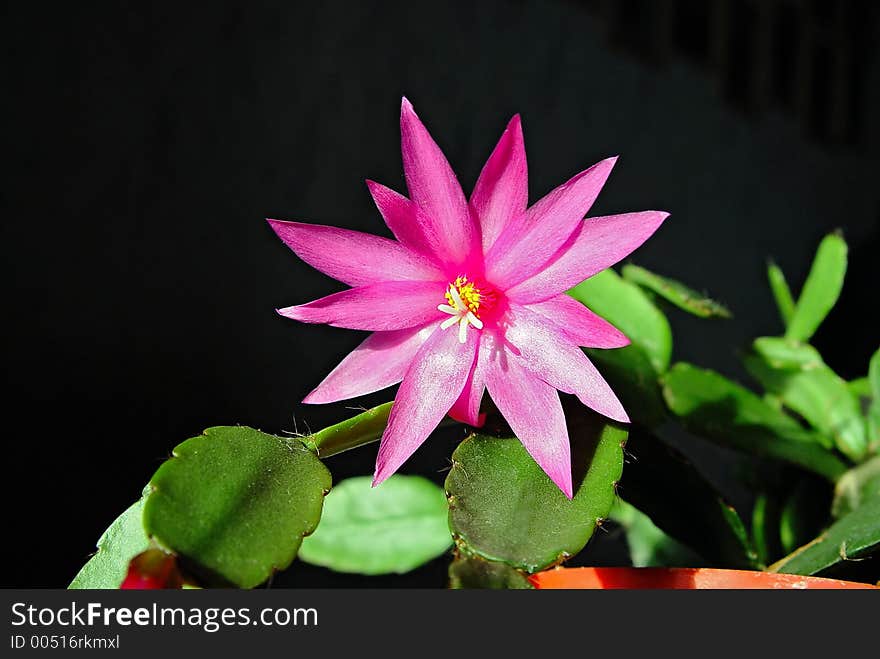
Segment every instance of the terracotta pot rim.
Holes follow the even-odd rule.
[[[870,584],[825,578],[769,572],[712,568],[674,568],[595,567],[557,568],[530,575],[529,580],[536,589],[681,589],[685,590],[700,589],[878,589]]]

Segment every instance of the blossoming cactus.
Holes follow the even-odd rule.
[[[409,199],[375,182],[366,182],[380,213],[397,241],[328,226],[268,220],[279,237],[305,262],[352,288],[315,301],[278,310],[281,315],[300,321],[374,332],[304,399],[306,403],[327,403],[362,395],[401,383],[382,438],[373,483],[382,483],[404,463],[446,415],[474,426],[481,426],[480,403],[486,390],[529,453],[567,497],[573,497],[569,440],[558,391],[575,395],[583,404],[616,421],[630,420],[614,393],[579,347],[616,348],[630,343],[622,332],[565,294],[565,290],[616,263],[642,244],[668,216],[666,212],[648,211],[584,219],[617,160],[611,157],[580,173],[527,208],[527,168],[520,117],[514,115],[484,167],[468,201],[442,152],[404,97],[400,117],[403,161]]]
[[[699,563],[754,572],[625,572],[628,587],[658,586],[656,574],[686,575],[689,584],[722,575],[732,585],[801,583],[768,572],[814,575],[846,570],[859,581],[876,582],[876,558],[880,540],[880,349],[872,355],[865,377],[846,382],[808,341],[838,300],[846,270],[847,246],[840,234],[825,237],[797,299],[775,265],[768,272],[784,327],[784,336],[756,338],[744,364],[764,390],[763,396],[712,371],[673,360],[672,332],[660,301],[702,318],[729,318],[727,309],[681,283],[627,264],[618,276],[610,267],[648,239],[667,215],[653,211],[584,219],[616,160],[603,160],[528,207],[526,162],[519,117],[512,118],[467,200],[443,155],[404,98],[401,116],[404,167],[410,199],[370,181],[369,190],[397,241],[331,227],[269,220],[274,230],[302,259],[352,288],[325,298],[279,311],[289,318],[374,332],[305,399],[312,404],[352,398],[401,383],[396,399],[304,437],[273,436],[244,426],[216,426],[179,444],[152,477],[140,501],[131,506],[101,535],[97,552],[74,578],[71,588],[146,587],[193,585],[255,587],[298,559],[335,570],[370,575],[409,571],[453,549],[449,586],[519,588],[624,583],[607,572],[550,570],[582,550],[605,518],[622,527],[634,566]],[[747,476],[756,494],[749,525],[698,469],[656,436],[659,426],[677,422],[696,436],[761,458],[762,470]],[[481,401],[486,390],[517,437],[475,430],[456,448],[443,489],[427,478],[392,475],[446,415],[472,426],[482,426]],[[324,459],[382,437],[375,474],[334,483]],[[601,418],[629,421],[626,411],[580,347],[600,364],[634,417],[627,429]],[[587,407],[571,407],[565,419],[557,391],[573,394]],[[815,485],[817,477],[834,484],[833,504],[828,489]],[[623,442],[630,459],[624,471]]]

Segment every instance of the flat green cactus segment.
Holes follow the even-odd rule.
[[[636,344],[616,349],[587,349],[586,352],[615,392],[633,420],[648,427],[656,427],[665,421],[668,415],[659,384],[659,375],[644,350]]]
[[[408,572],[441,555],[453,544],[448,525],[448,512],[445,494],[437,485],[422,477],[395,475],[375,488],[371,488],[371,478],[365,476],[346,479],[339,483],[326,498],[320,524],[314,534],[305,538],[298,554],[301,560],[337,571],[373,575]]]
[[[868,378],[871,390],[871,394],[875,401],[880,401],[880,349],[878,349],[872,356],[869,363],[869,371]]]
[[[820,243],[810,271],[787,327],[786,338],[802,341],[808,341],[834,306],[841,292],[847,267],[847,245],[842,236],[836,233],[827,235]]]
[[[163,547],[178,554],[202,583],[252,588],[265,581],[274,571],[286,568],[295,557],[303,536],[314,531],[320,518],[324,495],[331,487],[331,476],[319,459],[298,441],[269,435],[247,427],[211,427],[201,435],[183,442],[174,449],[172,458],[163,463],[150,481],[150,491],[143,512],[144,529]]]
[[[815,539],[774,564],[768,569],[777,572],[806,575],[812,575],[837,565],[845,561],[858,559],[877,551],[880,546],[880,526],[877,522],[880,517],[880,497],[874,497],[839,519]]]
[[[860,398],[871,399],[872,395],[871,383],[868,377],[865,376],[848,382],[847,385],[851,392],[856,396]]]
[[[795,311],[795,302],[783,272],[777,265],[772,262],[768,264],[768,281],[781,318],[785,327],[787,328]]]
[[[835,492],[832,507],[832,512],[835,517],[841,517],[858,508],[863,504],[875,498],[880,498],[880,456],[875,456],[862,464],[848,471],[839,478],[835,486]]]
[[[868,378],[871,386],[872,399],[867,414],[868,450],[874,453],[880,453],[880,348],[873,355],[870,361]]]
[[[380,439],[386,426],[393,402],[388,402],[365,411],[353,417],[323,429],[311,435],[301,438],[302,443],[322,459]]]
[[[628,463],[619,489],[619,496],[649,518],[651,522],[665,533],[701,556],[713,566],[744,568],[758,568],[758,557],[739,514],[684,456],[654,436],[634,431],[627,442]]]
[[[773,563],[813,537],[828,524],[828,512],[832,490],[829,483],[822,482],[813,475],[788,471],[788,475],[781,475],[775,480],[763,479],[763,490],[757,495],[752,514],[751,536],[762,566]]]
[[[819,352],[809,344],[782,337],[758,337],[753,343],[754,352],[762,358],[767,365],[776,370],[787,371],[806,371],[818,369],[825,365]]]
[[[534,589],[524,573],[511,567],[507,564],[495,561],[490,561],[475,556],[471,557],[460,555],[449,565],[449,588],[454,589]]]
[[[670,362],[672,347],[671,329],[665,316],[644,291],[634,284],[621,278],[614,270],[608,269],[574,287],[569,294],[621,330],[631,341],[631,345],[616,349],[588,349],[587,354],[596,364],[634,420],[651,427],[658,425],[664,421],[667,415],[658,382],[659,375],[665,371]]]
[[[751,541],[760,564],[765,565],[769,564],[772,558],[782,554],[781,543],[779,539],[779,505],[775,498],[766,492],[759,492],[755,498],[751,519]]]
[[[672,335],[668,321],[662,312],[638,286],[621,278],[613,269],[607,269],[572,288],[568,293],[574,298],[611,323],[625,334],[633,344],[643,350],[657,373],[663,373],[670,364],[672,349]]]
[[[102,535],[97,544],[98,550],[80,570],[68,587],[70,589],[117,589],[125,577],[130,560],[135,556],[146,550],[151,544],[142,524],[142,515],[144,507],[143,498],[132,505],[115,520]]]
[[[622,269],[622,274],[625,279],[654,293],[684,311],[701,318],[729,318],[733,315],[726,307],[676,280],[658,275],[644,268],[631,264],[626,264]]]
[[[749,372],[770,393],[778,397],[786,408],[798,413],[816,429],[818,437],[824,439],[823,445],[827,448],[834,446],[853,461],[859,462],[865,457],[868,447],[865,422],[858,397],[853,394],[846,382],[825,365],[818,353],[812,347],[785,340],[764,338],[755,341],[755,353],[747,356],[744,361]]]
[[[779,538],[783,554],[787,554],[802,544],[806,542],[822,529],[827,522],[827,513],[829,506],[828,493],[824,492],[822,487],[816,487],[817,484],[802,480],[794,486],[792,490],[782,502],[779,518]]]
[[[686,363],[678,363],[661,377],[664,398],[671,412],[680,418],[684,426],[696,434],[722,445],[756,455],[791,462],[834,481],[847,470],[846,464],[822,446],[822,436],[804,429],[792,418],[769,404],[756,394],[713,371],[696,367]]]
[[[623,446],[628,432],[607,422],[597,415],[590,414],[581,419],[569,417],[575,492],[573,500],[569,500],[539,467],[515,437],[499,438],[475,434],[462,442],[453,454],[453,466],[446,480],[450,526],[459,546],[466,554],[503,562],[512,567],[532,573],[558,563],[580,551],[591,537],[597,525],[607,516],[615,498],[615,485],[621,475],[623,464]]]

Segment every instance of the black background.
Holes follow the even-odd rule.
[[[628,2],[277,3],[216,2],[195,7],[139,3],[25,4],[4,10],[6,136],[2,236],[4,252],[4,586],[65,586],[90,553],[103,528],[132,502],[174,445],[212,425],[244,423],[275,433],[321,427],[350,415],[349,406],[386,401],[390,392],[350,403],[311,407],[298,402],[364,336],[356,332],[295,324],[272,311],[338,290],[337,284],[298,261],[272,233],[263,218],[297,219],[386,234],[362,181],[370,177],[405,192],[399,154],[399,97],[409,96],[468,191],[511,114],[522,113],[529,161],[531,201],[602,157],[622,156],[593,214],[657,208],[673,214],[656,236],[633,256],[636,262],[704,289],[734,309],[735,320],[713,324],[672,315],[677,357],[714,367],[745,381],[736,354],[752,337],[781,330],[763,274],[768,256],[778,260],[797,289],[822,234],[841,227],[852,249],[844,297],[814,342],[843,377],[861,376],[876,345],[877,253],[880,237],[879,25],[871,2]],[[405,577],[351,578],[302,565],[274,582],[295,585],[444,585],[445,558]],[[403,469],[442,481],[457,434],[429,441]],[[686,442],[689,452],[730,491],[730,455]],[[335,479],[372,472],[375,446],[330,460]]]

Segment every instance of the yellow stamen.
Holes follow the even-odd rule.
[[[480,331],[484,325],[479,315],[481,305],[485,308],[489,307],[494,297],[491,293],[487,296],[472,282],[464,275],[458,277],[449,286],[445,294],[447,304],[439,304],[437,309],[450,315],[441,325],[441,329],[447,329],[458,322],[459,327],[458,338],[461,343],[466,343],[466,331],[469,324]]]
[[[466,307],[472,312],[477,313],[483,300],[481,292],[473,282],[469,281],[466,276],[459,276],[450,286],[446,294],[446,298],[450,305],[457,303],[460,308]]]

